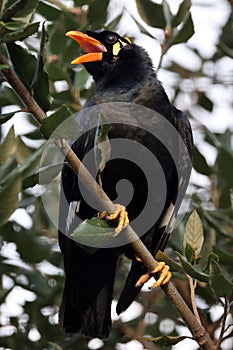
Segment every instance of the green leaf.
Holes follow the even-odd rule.
[[[233,164],[233,154],[227,150],[223,148],[219,151],[216,161],[216,165],[217,163],[219,173],[229,185],[231,187],[233,187],[233,178],[232,174]]]
[[[109,225],[106,221],[95,217],[91,218],[93,219],[84,220],[75,230],[71,235],[75,241],[79,242],[88,253],[93,253],[99,249],[95,247],[101,247],[103,242],[104,246],[111,239],[115,232],[115,229]]]
[[[229,11],[229,15],[228,19],[222,29],[221,37],[220,38],[220,42],[223,43],[230,48],[233,49],[233,44],[231,38],[232,40],[233,33],[233,29],[232,25],[233,19],[233,15],[232,11]]]
[[[67,28],[65,18],[66,20],[66,15],[63,13],[61,13],[59,18],[54,24],[51,32],[50,33],[50,48],[53,54],[58,55],[64,54],[63,53],[63,51],[66,47],[67,38],[65,35],[66,31],[67,33]],[[77,50],[77,45],[75,45],[76,47],[76,52]]]
[[[219,256],[214,253],[215,252],[210,252],[210,253],[207,258],[207,262],[205,268],[205,272],[209,273],[211,261],[214,260],[217,262],[219,262]]]
[[[224,132],[223,134],[220,134],[221,146],[227,151],[232,152],[232,130],[231,130],[227,128]]]
[[[38,165],[42,154],[44,149],[44,145],[42,145],[35,151],[31,154],[31,156],[24,161],[22,163],[15,167],[9,172],[11,173],[6,174],[5,178],[2,179],[1,183],[7,183],[8,179],[12,177],[21,176],[21,178],[24,178],[28,176],[33,172]],[[22,152],[21,155],[22,157]]]
[[[26,160],[32,155],[33,151],[33,149],[29,147],[25,144],[20,136],[17,136],[16,140],[17,144],[17,148],[16,152],[15,157],[18,163],[22,163]]]
[[[79,128],[76,120],[74,116],[71,117],[72,114],[70,110],[66,105],[62,105],[58,110],[48,117],[43,119],[40,129],[43,134],[47,139],[51,137],[51,136],[55,139],[60,139],[62,138],[67,139],[71,139],[75,137],[76,136],[77,138]],[[68,123],[64,121],[68,119]]]
[[[38,167],[44,150],[45,144],[43,144],[36,150],[32,153],[30,157],[25,160],[24,162],[19,165],[18,169],[23,178],[24,178],[30,175]]]
[[[219,225],[219,223],[212,215],[211,211],[207,212],[209,211],[204,210],[203,213],[204,216],[207,221],[212,227],[216,229],[216,231],[222,234],[227,237],[232,237],[232,233],[227,231],[228,230],[224,228],[224,225]]]
[[[4,90],[1,90],[0,97],[0,104],[3,108],[3,106],[15,105],[19,106],[23,108],[25,108],[25,107],[20,99],[12,88],[6,86],[5,85]]]
[[[194,147],[193,164],[194,169],[199,173],[203,175],[209,176],[212,174],[212,170],[211,168],[208,164],[205,157],[201,154],[197,147]]]
[[[222,249],[217,246],[213,246],[213,251],[220,259],[222,263],[232,265],[233,263],[233,256],[232,254],[227,252],[227,251]]]
[[[198,97],[198,99],[197,104],[198,104],[205,109],[210,112],[212,112],[214,104],[213,103],[203,92],[199,92]]]
[[[5,303],[7,296],[11,293],[15,286],[13,285],[12,287],[6,290],[5,290],[1,288],[0,304],[1,304]],[[2,246],[2,242],[0,242],[1,244]]]
[[[30,188],[28,187],[33,187],[38,184],[42,185],[50,183],[59,173],[61,170],[63,163],[59,163],[59,164],[50,165],[39,169],[39,171],[23,180],[23,189]]]
[[[142,19],[149,25],[153,27],[160,28],[165,28],[166,24],[166,23],[163,10],[163,6],[159,4],[153,2],[149,0],[136,0],[136,3],[138,11]]]
[[[40,0],[37,9],[38,13],[39,13],[49,21],[51,21],[53,22],[57,20],[61,13],[61,11],[53,6],[52,6],[41,1]]]
[[[184,43],[188,41],[188,39],[190,39],[194,33],[194,26],[191,14],[190,12],[187,18],[183,24],[182,28],[178,30],[175,34],[171,39],[171,44],[173,45],[181,43]]]
[[[37,32],[40,24],[40,22],[37,22],[30,24],[19,30],[14,31],[9,33],[9,32],[2,36],[2,42],[7,43],[12,43],[16,41],[21,41],[34,34]]]
[[[197,258],[201,250],[204,241],[203,226],[199,216],[196,210],[194,210],[189,217],[185,229],[183,245],[186,250],[187,243],[195,253],[195,258]]]
[[[232,207],[232,201],[231,196],[232,190],[232,186],[231,186],[227,184],[223,184],[221,187],[221,192],[219,200],[219,208],[222,208],[227,209]]]
[[[40,46],[37,59],[36,67],[33,79],[32,78],[31,87],[33,87],[33,89],[40,78],[40,76],[43,72],[44,64],[44,49],[45,45],[48,40],[47,31],[46,33],[45,27],[45,23],[42,24],[42,28],[41,37]],[[48,91],[45,92],[48,93]]]
[[[134,18],[131,14],[131,16],[137,25],[141,32],[142,33],[150,37],[155,40],[157,39],[142,25],[136,18]]]
[[[213,146],[219,149],[220,147],[221,149],[221,143],[217,137],[216,134],[215,134],[212,132],[207,128],[205,128],[205,141],[206,141]]]
[[[18,21],[16,22],[17,21],[12,21],[10,22],[4,23],[4,27],[9,30],[19,30],[25,28],[26,26],[25,22]]]
[[[4,23],[13,17],[25,17],[29,15],[36,7],[38,3],[38,0],[19,0],[15,1],[8,7],[6,9],[3,13],[1,17],[1,19]]]
[[[163,11],[166,23],[166,27],[171,27],[171,23],[173,18],[172,11],[171,13],[170,7],[167,1],[165,0],[163,0],[162,4],[163,8]]]
[[[172,336],[162,335],[164,336],[156,337],[143,337],[144,340],[155,343],[156,344],[162,346],[170,346],[175,345],[182,341],[186,339],[193,339],[193,338],[186,336]]]
[[[31,83],[31,89],[33,89],[34,93],[39,101],[40,101],[40,104],[44,111],[48,111],[50,107],[50,103],[49,84],[47,72],[45,72],[44,67],[44,51],[45,45],[48,40],[47,32],[46,32],[45,28],[45,24],[43,23],[42,27],[42,31],[40,44],[40,48],[38,54],[34,76]]]
[[[209,280],[209,275],[200,271],[191,264],[185,260],[185,259],[178,251],[177,254],[184,270],[185,272],[193,278],[199,281],[204,282],[208,282]]]
[[[117,17],[112,20],[111,22],[107,23],[106,28],[107,29],[111,31],[117,30],[116,29],[116,28],[122,18],[123,14],[124,13],[120,13]]]
[[[2,114],[0,116],[0,124],[3,124],[12,118],[15,114],[16,113],[18,113],[16,112],[18,111],[14,112]]]
[[[74,88],[77,89],[82,90],[84,89],[87,82],[90,76],[90,75],[84,67],[80,67],[82,68],[77,72],[76,72],[74,84]]]
[[[39,105],[40,105],[45,112],[50,107],[49,98],[49,87],[48,76],[46,72],[41,70],[40,75],[32,90],[32,85],[33,79],[35,75],[37,64],[36,58],[32,55],[25,49],[19,45],[12,43],[8,43],[7,47],[9,54],[13,67],[17,74],[20,78],[23,83],[27,88],[34,96]]]
[[[69,13],[65,12],[60,12],[60,16],[52,25],[51,31],[49,32],[50,42],[50,49],[52,53],[58,55],[60,62],[69,62],[73,59],[78,56],[78,54],[81,50],[75,41],[70,39],[65,36],[65,33],[69,30],[77,28],[77,22],[75,17]]]
[[[219,41],[218,45],[217,43],[218,50],[213,57],[213,61],[215,61],[222,57],[226,55],[232,58],[233,58],[233,42],[232,44],[233,30],[232,23],[233,19],[233,15],[232,11],[229,11],[229,15],[228,19],[225,23],[225,24],[222,28],[222,32]]]
[[[17,148],[16,140],[15,136],[14,127],[12,126],[9,131],[4,140],[0,146],[0,166],[7,162],[15,153]]]
[[[31,140],[39,140],[44,139],[44,138],[41,132],[37,129],[34,130],[23,135],[25,137],[30,139]]]
[[[191,0],[183,0],[179,7],[177,14],[173,17],[172,23],[172,27],[177,27],[185,18],[190,9],[191,5]]]
[[[89,8],[89,10],[87,16],[88,21],[92,24],[92,29],[98,29],[102,27],[106,21],[107,19],[107,9],[109,4],[109,0],[100,0],[102,1],[97,0],[93,0],[90,5]]]
[[[230,296],[232,292],[233,284],[225,275],[218,263],[214,260],[212,258],[210,265],[210,285],[218,297],[225,297]]]
[[[52,81],[67,80],[68,78],[67,72],[65,67],[61,67],[58,62],[52,62],[48,65],[47,70],[49,77]]]
[[[220,43],[216,46],[219,48],[220,52],[227,56],[230,56],[228,57],[233,58],[233,49],[230,48],[223,43]]]
[[[157,261],[162,261],[164,262],[170,267],[171,271],[177,272],[182,271],[183,271],[183,270],[182,266],[177,263],[168,257],[164,252],[160,251],[159,250],[156,254],[156,257],[155,257]]]
[[[57,101],[59,107],[61,107],[61,104],[67,104],[65,105],[72,106],[74,104],[74,100],[72,95],[69,89],[64,91],[58,92],[53,93],[52,96],[55,102],[55,106]]]
[[[14,156],[13,156],[5,162],[1,167],[0,165],[0,185],[2,185],[6,183],[6,182],[9,178],[9,174],[13,172],[18,166],[18,164]]]
[[[0,225],[2,225],[6,223],[9,218],[13,213],[18,206],[19,201],[18,197],[19,193],[21,190],[21,180],[19,175],[17,175],[9,178],[6,184],[0,188],[0,204],[1,202],[0,211]]]
[[[195,265],[196,260],[197,260],[194,249],[190,246],[191,245],[187,243],[185,247],[185,254],[187,261],[193,265],[194,263]]]
[[[9,69],[9,66],[4,64],[0,64],[0,71],[5,69]]]

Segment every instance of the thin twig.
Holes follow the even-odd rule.
[[[220,334],[216,345],[215,346],[214,350],[218,350],[220,349],[224,334],[226,330],[226,322],[227,316],[229,312],[230,307],[229,305],[229,301],[228,297],[223,298],[225,299],[224,309],[222,323]]]
[[[168,49],[168,43],[173,33],[173,30],[171,26],[169,26],[165,29],[164,34],[165,35],[163,43],[161,43],[161,53],[159,61],[157,67],[157,71],[158,71],[162,64],[162,61],[164,56]]]
[[[196,280],[194,281],[192,277],[188,275],[187,275],[189,283],[190,291],[191,301],[193,312],[199,323],[201,324],[201,322],[199,314],[197,308],[195,296]]]
[[[195,339],[204,350],[212,350],[212,342],[206,330],[199,323],[171,281],[166,285],[161,287],[184,321]],[[70,147],[67,142],[63,143],[61,148],[66,154],[66,158],[71,167],[80,178],[87,188],[98,201],[102,208],[111,213],[116,209],[114,205],[102,189],[96,182],[92,176],[84,166]],[[46,115],[36,102],[29,92],[24,86],[12,68],[2,70],[3,74],[19,96],[27,108],[40,123],[46,116]],[[130,226],[129,224],[125,229],[126,234],[130,238],[131,244],[135,252],[142,260],[146,268],[150,271],[154,270],[158,263],[151,254]],[[0,52],[0,64],[8,64],[6,57]]]

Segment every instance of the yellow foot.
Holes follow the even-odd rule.
[[[137,287],[141,287],[142,286],[148,281],[149,281],[153,274],[161,272],[160,273],[160,275],[158,279],[153,285],[150,289],[156,288],[162,285],[163,285],[167,284],[170,280],[172,276],[171,272],[169,271],[170,269],[170,267],[163,262],[159,262],[158,265],[153,271],[149,272],[148,272],[140,277],[135,286]]]
[[[126,227],[129,223],[128,214],[125,207],[119,204],[116,204],[115,207],[116,209],[114,213],[109,214],[105,211],[101,212],[98,216],[100,219],[104,219],[108,221],[110,220],[110,221],[118,219],[118,224],[115,230],[116,235],[117,234],[121,232],[124,227]]]

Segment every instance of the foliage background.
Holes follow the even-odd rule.
[[[177,2],[175,7],[171,1],[158,5],[148,0],[134,1],[137,5],[136,12],[125,9],[112,0],[82,0],[68,1],[9,0],[0,2],[2,13],[0,21],[1,51],[8,55],[15,70],[29,90],[33,93],[40,106],[50,115],[64,107],[67,114],[78,112],[93,93],[93,83],[83,67],[71,67],[69,62],[81,53],[77,44],[64,36],[67,31],[73,29],[80,30],[106,28],[120,31],[121,35],[136,36],[136,41],[155,45],[150,54],[157,54],[156,66],[161,64],[159,79],[167,78],[165,85],[174,104],[189,115],[195,132],[196,146],[194,157],[192,208],[196,208],[202,220],[205,238],[200,261],[194,261],[199,274],[193,275],[197,280],[196,295],[201,320],[213,340],[218,341],[224,311],[226,316],[226,326],[232,322],[231,296],[232,284],[233,239],[232,187],[233,183],[232,124],[216,129],[214,119],[220,121],[227,110],[222,101],[232,108],[232,60],[233,54],[232,1],[225,1],[226,19],[221,28],[214,48],[208,56],[191,44],[194,28],[198,30],[198,20],[193,25],[192,14],[197,5],[201,8],[207,4],[193,4],[190,11],[190,1]],[[39,177],[30,175],[38,174],[44,141],[37,123],[27,111],[18,97],[2,76],[0,91],[1,121],[0,172],[0,222],[1,226],[0,237],[1,282],[0,287],[0,349],[106,349],[162,349],[160,345],[145,341],[141,337],[145,335],[150,336],[189,334],[160,290],[141,293],[131,312],[114,322],[110,338],[106,342],[84,340],[77,334],[70,337],[62,333],[57,324],[57,316],[63,283],[62,257],[58,249],[56,228],[49,220],[44,210],[40,195],[40,186],[36,184]],[[166,254],[176,262],[173,267],[174,283],[186,301],[190,304],[187,273],[192,274],[185,266],[183,239],[185,219],[179,226],[169,242]],[[115,294],[116,298],[123,282],[128,262],[122,259],[117,276]],[[231,350],[233,346],[233,331],[230,326],[225,334],[222,349]],[[185,48],[198,64],[185,64]],[[45,175],[51,180],[59,182],[59,177],[49,170]],[[181,344],[197,350],[198,344],[187,340]],[[127,15],[135,29],[131,30],[124,19]],[[172,54],[176,51],[184,55],[183,61]],[[200,271],[207,273],[207,281],[200,276]],[[180,261],[174,251],[180,252],[183,257]],[[161,48],[163,61],[159,62],[159,55]],[[177,344],[171,349],[179,349]]]

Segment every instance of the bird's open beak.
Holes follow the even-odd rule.
[[[106,52],[107,50],[103,44],[99,41],[79,31],[70,31],[65,34],[70,37],[80,44],[80,45],[84,50],[87,53],[77,58],[70,63],[74,64],[80,64],[88,62],[100,61],[102,60],[103,52]]]

